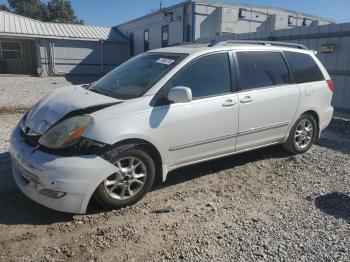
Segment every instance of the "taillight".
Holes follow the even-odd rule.
[[[329,88],[333,93],[334,89],[334,84],[333,80],[329,79],[331,80],[327,80],[327,83]]]

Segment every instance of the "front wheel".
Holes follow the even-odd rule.
[[[137,148],[131,148],[122,153],[118,154],[118,149],[114,150],[115,155],[112,155],[111,162],[116,166],[117,170],[116,172],[105,179],[98,187],[95,192],[95,198],[100,204],[109,209],[115,209],[125,207],[133,204],[139,201],[152,187],[155,177],[155,167],[153,159],[144,150]]]
[[[312,115],[308,114],[304,114],[297,120],[290,132],[289,138],[283,146],[287,151],[296,154],[300,154],[308,151],[313,144],[316,138],[317,134],[317,125],[316,121]]]

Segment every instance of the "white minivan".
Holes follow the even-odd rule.
[[[204,45],[197,44],[157,49],[135,57],[115,69],[95,83],[56,89],[43,98],[24,115],[13,132],[11,151],[13,175],[19,188],[26,196],[43,205],[59,211],[75,213],[85,213],[90,200],[94,197],[107,208],[118,208],[133,204],[141,199],[151,188],[156,180],[165,181],[169,171],[188,165],[276,144],[282,144],[285,149],[294,154],[306,152],[329,124],[333,113],[331,103],[334,86],[330,76],[312,51],[301,45],[273,42],[226,41]]]

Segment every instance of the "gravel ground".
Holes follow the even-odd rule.
[[[23,76],[0,76],[0,113],[12,112],[17,111],[21,111],[32,106],[37,100],[47,94],[51,90],[56,88],[70,85],[88,83],[96,80],[96,77],[81,76],[67,77],[44,77],[46,78]]]
[[[25,197],[9,182],[0,182],[4,185],[0,190],[0,261],[219,261],[350,261],[350,122],[341,120],[333,120],[330,127],[324,132],[318,144],[305,154],[296,156],[290,156],[277,146],[205,163],[182,169],[171,173],[167,182],[159,188],[155,188],[140,202],[132,207],[114,211],[102,210],[93,200],[87,215],[72,215],[55,212],[40,206]],[[10,163],[7,151],[10,132],[20,115],[0,115],[0,129],[1,143],[0,160],[1,165],[0,181],[12,181],[9,169]]]

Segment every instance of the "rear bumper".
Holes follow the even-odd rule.
[[[323,111],[322,112],[320,118],[320,124],[319,122],[320,128],[320,132],[326,128],[327,128],[331,121],[333,116],[334,110],[332,106],[330,106]]]
[[[105,160],[95,155],[67,157],[57,156],[46,153],[29,146],[21,138],[18,126],[14,131],[11,146],[12,172],[17,185],[26,196],[42,205],[58,211],[73,213],[85,213],[89,202],[94,191],[103,180],[110,175],[116,172],[116,168],[111,164]],[[48,196],[41,193],[45,190],[53,190],[53,192],[62,192],[62,197],[56,197]]]

